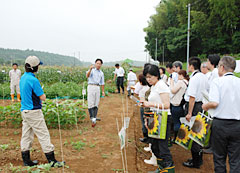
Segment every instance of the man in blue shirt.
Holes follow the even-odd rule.
[[[21,101],[21,112],[23,121],[22,125],[21,152],[23,161],[25,166],[32,166],[37,165],[37,161],[31,161],[30,156],[30,152],[34,138],[34,134],[37,136],[42,148],[43,152],[44,152],[49,163],[52,163],[52,166],[56,165],[61,166],[63,163],[58,162],[55,158],[54,153],[54,147],[50,140],[50,135],[47,127],[45,121],[44,116],[42,112],[42,101],[46,101],[46,97],[38,79],[34,75],[38,70],[39,65],[42,64],[39,59],[35,56],[29,56],[25,61],[25,71],[26,71],[20,80],[20,92],[22,100]]]
[[[87,72],[86,76],[88,79],[88,89],[87,87],[88,93],[88,98],[87,96],[88,102],[88,109],[91,121],[92,121],[92,127],[95,127],[97,118],[98,107],[100,99],[100,86],[102,86],[102,96],[105,96],[104,87],[104,75],[102,71],[100,69],[103,63],[104,62],[100,59],[96,59],[95,64],[96,65],[91,65],[90,69]],[[99,118],[98,120],[100,120]]]

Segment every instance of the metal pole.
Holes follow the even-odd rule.
[[[155,39],[156,41],[155,54],[155,62],[157,59],[157,38]]]
[[[163,66],[164,64],[164,44],[163,46]]]
[[[189,59],[189,53],[190,39],[190,6],[192,5],[188,4],[188,28],[187,43],[187,73],[188,71],[188,66],[189,64],[188,65]]]

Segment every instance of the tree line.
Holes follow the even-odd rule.
[[[145,38],[146,44],[145,48],[153,59],[155,58],[156,42],[157,39],[157,59],[161,62],[164,51],[164,60],[170,62],[177,60],[186,61],[187,39],[187,27],[188,13],[187,4],[191,4],[191,13],[190,48],[190,56],[200,55],[205,57],[209,54],[215,53],[222,54],[236,54],[240,52],[240,0],[161,0],[161,1],[156,8],[156,14],[152,15],[149,20],[148,25],[143,31],[147,33]]]

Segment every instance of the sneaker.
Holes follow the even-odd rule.
[[[151,150],[151,145],[150,143],[148,147],[144,147],[144,149],[146,152],[150,152]]]

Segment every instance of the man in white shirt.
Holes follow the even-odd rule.
[[[214,166],[215,172],[226,172],[226,159],[228,155],[230,168],[230,172],[240,172],[240,134],[239,136],[240,128],[240,105],[239,107],[240,99],[240,94],[239,89],[240,83],[240,79],[234,76],[233,72],[234,72],[236,66],[236,62],[234,58],[229,56],[224,56],[220,61],[218,65],[218,73],[220,77],[213,80],[210,88],[209,99],[209,103],[202,105],[202,107],[206,112],[210,109],[215,109],[213,116],[214,117],[212,127],[212,142]]]
[[[209,75],[208,80],[208,85],[207,92],[209,92],[210,86],[212,82],[214,79],[219,77],[218,73],[218,69],[217,68],[220,58],[220,56],[216,54],[210,54],[208,57],[207,66],[209,70],[210,68],[211,72]],[[211,154],[213,153],[212,151],[211,142],[212,142],[210,138],[209,143],[209,145],[202,151],[207,154]]]
[[[129,97],[132,93],[133,96],[133,89],[130,88],[133,86],[135,86],[136,80],[137,82],[137,77],[135,73],[134,73],[132,69],[129,69],[128,78],[127,77],[128,82],[127,87],[128,95]]]
[[[210,69],[211,70],[211,74],[208,81],[209,81],[209,88],[211,84],[211,83],[213,80],[214,79],[220,76],[218,75],[218,71],[217,67],[220,59],[220,56],[216,54],[212,54],[208,56],[207,66],[209,70]]]
[[[9,71],[9,75],[11,82],[10,81],[11,97],[11,98],[14,103],[14,95],[16,89],[17,95],[17,100],[18,102],[22,101],[20,99],[20,91],[19,84],[21,76],[21,72],[18,68],[18,64],[17,63],[13,63],[12,68],[13,66],[13,69]]]
[[[186,92],[184,98],[186,100],[185,109],[186,120],[190,121],[192,116],[197,116],[198,112],[202,112],[202,98],[203,100],[202,92],[206,90],[208,83],[206,76],[202,73],[200,72],[201,60],[197,57],[191,57],[189,61],[189,72],[192,72],[192,75],[190,77],[189,84]],[[201,168],[199,167],[203,164],[202,155],[202,147],[198,144],[195,142],[193,142],[191,150],[192,158],[193,159],[188,159],[188,161],[184,162],[183,165],[190,168]]]
[[[118,93],[120,93],[120,87],[122,88],[122,92],[124,95],[124,76],[125,72],[123,68],[122,67],[121,68],[119,64],[115,64],[116,70],[115,68],[114,77],[113,81],[115,81],[115,80],[117,76],[117,83],[116,83],[117,85]]]

